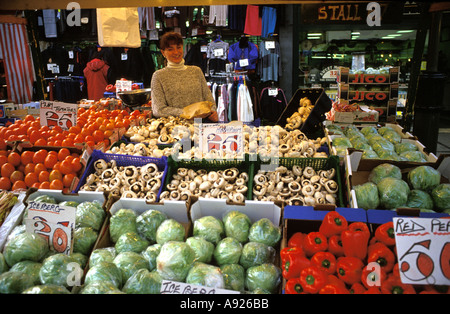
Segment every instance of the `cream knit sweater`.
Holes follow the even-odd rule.
[[[154,117],[179,116],[182,112],[182,108],[191,104],[202,101],[210,101],[214,103],[214,99],[208,86],[203,73],[200,68],[196,66],[172,67],[168,66],[155,72],[152,77],[151,84],[152,108]],[[214,105],[213,110],[217,110]]]

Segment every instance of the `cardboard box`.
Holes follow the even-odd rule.
[[[342,83],[353,84],[380,84],[399,83],[399,73],[400,71],[399,67],[394,67],[389,69],[389,73],[383,74],[369,74],[365,73],[357,74],[350,74],[350,68],[344,67],[340,67],[338,73],[337,81]]]

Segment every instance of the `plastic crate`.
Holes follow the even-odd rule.
[[[290,170],[295,164],[304,168],[308,166],[312,167],[315,171],[324,170],[329,170],[333,168],[337,171],[334,179],[338,185],[338,190],[336,202],[336,207],[346,207],[346,202],[343,195],[344,186],[342,181],[341,176],[340,160],[338,156],[333,155],[326,158],[288,158],[282,157],[278,158],[278,163],[276,163],[276,166],[284,166]],[[267,162],[263,162],[259,158],[255,166],[254,173],[256,173],[261,169],[261,165],[269,165],[271,161]],[[252,184],[249,188],[251,187],[253,192],[253,181]]]
[[[184,168],[196,170],[204,169],[207,171],[213,171],[222,170],[233,167],[237,168],[241,172],[247,172],[249,177],[247,185],[248,189],[246,198],[250,201],[252,196],[251,191],[251,186],[253,185],[254,169],[254,163],[249,160],[248,153],[243,160],[205,160],[207,159],[199,160],[180,160],[176,161],[169,155],[168,162],[168,169],[167,174],[165,178],[164,185],[164,191],[166,188],[167,184],[169,184],[174,174],[177,172],[178,168]]]
[[[312,89],[298,89],[278,119],[276,124],[285,127],[286,123],[286,119],[293,115],[298,109],[300,105],[300,99],[304,97],[308,98],[314,106],[307,119],[300,127],[300,130],[309,138],[311,138],[323,129],[322,122],[326,120],[325,114],[332,109],[332,101],[325,92],[323,88],[314,88]]]
[[[100,159],[102,159],[108,162],[115,160],[118,166],[133,166],[140,167],[150,163],[153,163],[157,165],[159,171],[163,171],[163,175],[161,179],[161,186],[157,194],[157,202],[163,189],[163,188],[168,169],[167,157],[164,156],[160,158],[142,156],[138,156],[119,154],[114,154],[104,153],[99,150],[93,150],[92,154],[84,172],[74,192],[78,192],[80,189],[86,182],[87,177],[91,174],[95,172],[94,167],[94,162]]]

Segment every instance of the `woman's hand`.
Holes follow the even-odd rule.
[[[208,119],[212,121],[213,122],[218,122],[218,116],[217,111],[212,111],[210,115],[209,114]]]

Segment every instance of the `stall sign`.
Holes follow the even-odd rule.
[[[424,285],[450,285],[450,219],[446,218],[427,218],[405,217],[394,217],[393,219],[400,276],[402,283]]]
[[[321,82],[322,81],[331,81],[336,82],[339,72],[339,67],[337,66],[331,66],[324,68],[320,73]]]
[[[47,126],[50,128],[57,126],[59,126],[64,130],[69,130],[72,126],[76,125],[77,117],[77,104],[67,103],[55,101],[40,101],[40,122],[42,126]]]
[[[160,293],[163,294],[239,294],[240,292],[232,290],[223,289],[191,284],[167,280],[162,280],[161,285]]]
[[[216,152],[215,156],[220,156],[214,159],[225,159],[229,157],[232,159],[242,159],[244,154],[243,133],[243,123],[235,120],[234,122],[221,124],[213,123],[199,124],[199,148],[202,153],[207,156],[211,154],[211,152]]]

